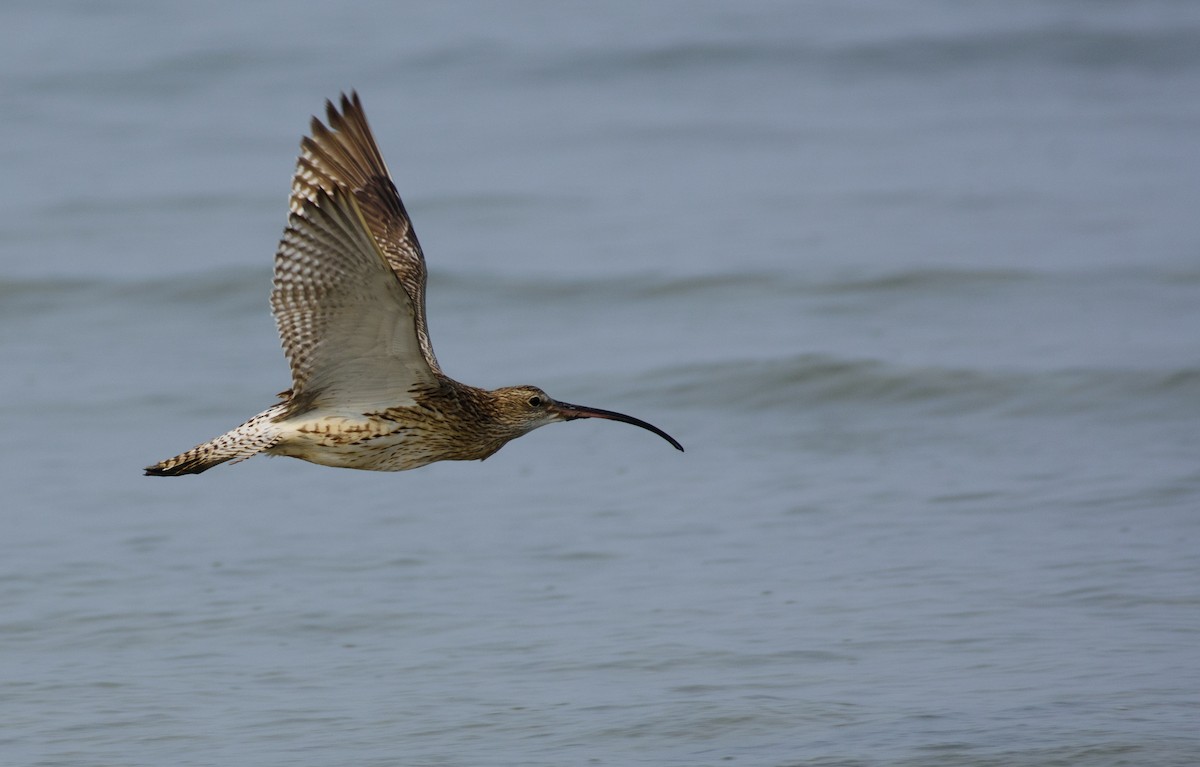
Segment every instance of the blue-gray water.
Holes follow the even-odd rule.
[[[0,765],[760,765],[1190,765],[1200,761],[1200,14],[1196,2],[922,2],[513,4],[17,2],[0,5],[0,197],[0,466]],[[289,384],[265,300],[298,139],[325,99],[357,87],[429,256],[431,334],[447,372],[473,385],[538,384],[562,399],[631,412],[666,428],[689,448],[684,455],[638,429],[594,420],[544,428],[485,461],[379,475],[262,458],[176,481],[142,478],[140,468],[240,423]]]

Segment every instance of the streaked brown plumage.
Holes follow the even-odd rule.
[[[197,474],[226,461],[240,461],[259,453],[290,456],[329,466],[386,471],[407,470],[440,460],[483,460],[507,442],[547,423],[584,418],[618,420],[652,431],[683,451],[678,442],[655,426],[624,414],[555,401],[535,386],[521,386],[487,390],[460,384],[442,373],[430,343],[425,312],[426,269],[420,245],[368,125],[356,92],[341,98],[340,109],[326,102],[327,126],[313,117],[310,136],[304,138],[292,185],[289,220],[276,255],[271,305],[292,374],[292,388],[281,395],[282,401],[221,436],[145,469],[148,476]]]

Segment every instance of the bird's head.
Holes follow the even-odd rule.
[[[522,435],[549,423],[587,418],[598,418],[631,424],[655,433],[682,452],[684,448],[667,433],[649,423],[621,413],[571,404],[555,400],[538,387],[530,386],[512,386],[491,391],[496,420]]]

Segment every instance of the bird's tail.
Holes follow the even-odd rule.
[[[284,404],[280,403],[255,416],[243,424],[211,440],[174,457],[162,461],[145,469],[145,476],[180,476],[186,474],[198,474],[222,463],[230,461],[237,462],[269,449],[279,442],[282,437],[282,431],[276,423],[284,411]]]

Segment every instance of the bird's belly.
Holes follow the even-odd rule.
[[[419,467],[439,459],[424,448],[420,435],[389,420],[326,416],[288,423],[287,435],[267,452],[271,454],[287,456],[327,466],[380,471],[401,471]]]

